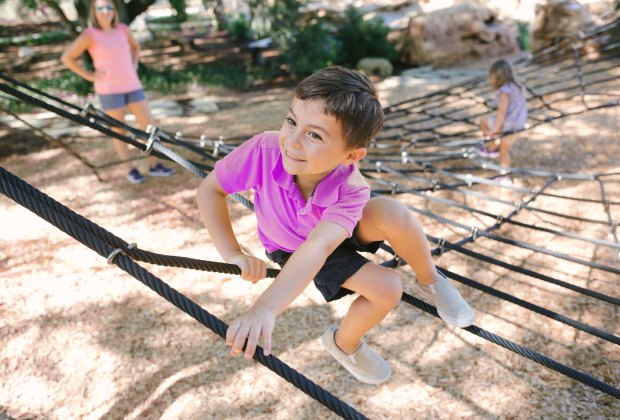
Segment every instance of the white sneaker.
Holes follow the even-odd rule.
[[[388,362],[362,342],[361,346],[354,353],[349,355],[343,352],[336,344],[335,340],[336,326],[331,326],[322,334],[322,343],[326,350],[355,377],[362,382],[370,384],[379,384],[388,380],[391,375],[391,368]]]
[[[444,275],[437,271],[437,282],[427,286],[420,283],[415,277],[413,287],[431,303],[436,306],[438,314],[443,321],[450,325],[457,327],[464,328],[472,325],[475,319],[475,314],[473,310],[460,294],[450,281]]]

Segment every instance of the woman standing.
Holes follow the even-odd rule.
[[[154,121],[147,102],[143,88],[136,71],[139,54],[139,46],[125,24],[119,22],[117,8],[112,0],[91,0],[89,11],[89,21],[92,26],[87,28],[65,49],[60,60],[72,71],[81,77],[94,83],[94,89],[100,99],[101,107],[107,115],[123,122],[126,110],[134,115],[141,129],[145,130],[148,125],[154,125]],[[129,162],[130,154],[126,143],[113,138],[114,148],[120,159],[127,162],[128,181],[135,184],[145,182],[146,178]],[[153,176],[171,176],[176,170],[164,166],[151,156],[149,160],[148,175]],[[92,73],[79,64],[78,59],[86,50],[92,58],[95,69]],[[124,130],[120,128],[113,128],[114,131],[122,134]]]

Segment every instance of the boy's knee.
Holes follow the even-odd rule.
[[[392,307],[396,307],[399,303],[401,299],[403,292],[403,285],[402,280],[398,273],[390,269],[392,271],[384,277],[385,281],[384,288],[384,294],[383,299],[386,305]]]
[[[378,226],[385,228],[395,228],[402,227],[405,222],[411,217],[409,210],[401,203],[395,200],[388,198],[381,197],[371,199],[364,209],[363,217],[373,220]]]

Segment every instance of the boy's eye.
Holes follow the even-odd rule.
[[[291,118],[290,117],[286,117],[285,120],[286,123],[292,126],[295,126],[296,125],[295,121]]]
[[[316,133],[311,131],[311,132],[308,133],[309,136],[314,139],[321,140],[322,140],[322,139],[320,135]]]

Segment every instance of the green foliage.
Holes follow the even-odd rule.
[[[396,56],[396,51],[394,46],[387,38],[389,28],[385,26],[381,20],[375,19],[365,21],[361,12],[356,7],[348,7],[345,13],[345,21],[339,28],[337,32],[338,38],[341,42],[341,53],[338,62],[352,67],[355,66],[360,59],[366,57],[382,57],[392,61]]]
[[[92,83],[87,81],[68,70],[63,70],[57,76],[52,79],[45,80],[34,83],[35,87],[46,92],[74,93],[81,96],[86,96],[92,92]]]
[[[251,39],[251,34],[250,25],[244,15],[238,15],[230,21],[228,23],[226,26],[227,31],[229,32],[236,41],[245,41]]]
[[[177,18],[179,22],[183,22],[187,20],[186,5],[186,4],[185,0],[169,0],[170,5],[175,9],[176,15]]]
[[[333,64],[337,59],[339,50],[337,41],[323,23],[318,22],[306,27],[296,34],[292,35],[281,47],[283,57],[290,67],[290,72],[294,77],[301,78],[323,68]]]

